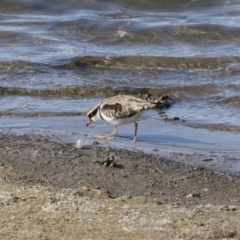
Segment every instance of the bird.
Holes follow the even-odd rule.
[[[130,95],[118,95],[111,97],[104,100],[101,103],[91,106],[87,112],[88,119],[87,122],[87,127],[93,122],[101,120],[104,120],[109,123],[114,125],[114,130],[110,133],[106,135],[102,136],[96,136],[94,138],[107,140],[108,137],[113,136],[117,134],[118,130],[117,126],[134,122],[135,126],[135,130],[134,135],[133,142],[136,142],[136,139],[138,127],[137,119],[145,109],[149,109],[153,108],[157,105],[158,101],[150,101],[146,100]]]

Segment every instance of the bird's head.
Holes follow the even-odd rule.
[[[100,106],[99,108],[100,104],[96,104],[92,106],[91,106],[88,111],[87,114],[88,118],[86,127],[87,126],[89,126],[92,122],[96,121],[101,120],[100,113],[99,115]]]

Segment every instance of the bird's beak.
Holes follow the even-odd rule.
[[[85,126],[89,126],[92,122],[93,121],[89,118],[87,122],[87,125]]]

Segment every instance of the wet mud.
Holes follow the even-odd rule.
[[[43,135],[18,135],[0,134],[0,202],[1,208],[0,233],[1,239],[9,239],[13,238],[24,239],[32,238],[39,239],[58,239],[59,237],[78,238],[80,233],[83,238],[94,238],[103,239],[115,237],[119,239],[151,239],[162,237],[166,239],[178,238],[191,239],[189,238],[199,239],[203,237],[214,239],[221,238],[229,238],[236,239],[240,237],[239,207],[240,203],[240,178],[236,175],[225,174],[208,170],[202,167],[192,167],[177,162],[173,159],[167,159],[151,154],[147,154],[139,150],[129,150],[110,147],[103,147],[97,142],[77,148],[71,143],[61,143]],[[30,233],[27,229],[31,229]]]

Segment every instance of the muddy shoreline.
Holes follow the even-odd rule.
[[[35,233],[36,239],[59,239],[59,236],[68,236],[72,239],[77,239],[78,234],[84,231],[83,239],[109,239],[113,238],[124,239],[153,239],[161,236],[167,239],[180,238],[189,239],[193,237],[197,239],[203,237],[215,239],[227,237],[235,239],[240,238],[240,222],[238,218],[240,202],[240,176],[211,171],[201,167],[193,167],[154,155],[135,150],[118,149],[114,147],[103,147],[96,142],[78,149],[71,143],[62,143],[52,140],[48,136],[31,134],[18,136],[16,135],[0,134],[0,179],[1,183],[0,196],[1,211],[0,232],[1,239],[7,239],[18,236],[18,239],[32,239],[31,234]],[[92,226],[98,222],[97,228]],[[11,229],[11,235],[6,234]],[[91,229],[92,233],[85,230]],[[82,210],[83,205],[87,208]],[[84,205],[88,203],[88,208]],[[28,231],[29,227],[33,231]]]

